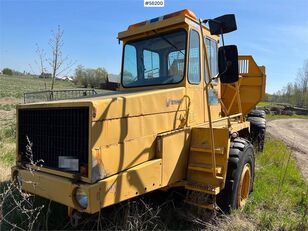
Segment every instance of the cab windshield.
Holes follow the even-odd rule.
[[[161,85],[181,82],[184,76],[186,44],[187,32],[184,30],[177,31],[164,34],[159,34],[154,37],[126,43],[124,48],[122,76],[122,83],[123,87],[135,87],[142,86]]]

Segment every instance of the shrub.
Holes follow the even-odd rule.
[[[101,84],[106,82],[108,73],[107,72],[104,68],[99,68],[95,69],[85,68],[83,66],[79,65],[76,69],[75,72],[75,76],[74,83],[77,85],[82,86],[86,88],[88,87],[95,88],[100,88]]]
[[[4,68],[2,71],[4,75],[9,75],[9,76],[13,75],[13,71],[12,70],[8,68]]]

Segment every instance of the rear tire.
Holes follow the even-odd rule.
[[[248,116],[247,121],[249,121],[251,125],[250,128],[250,140],[252,143],[256,151],[261,152],[259,151],[263,151],[265,139],[266,124],[266,120],[264,118],[260,117],[249,117]]]
[[[255,110],[251,110],[248,114],[248,117],[256,117],[265,118],[266,114],[264,110],[260,110],[254,109]]]
[[[255,158],[254,151],[253,147],[248,140],[241,138],[235,138],[231,143],[230,150],[225,188],[217,195],[217,205],[224,211],[228,212],[232,209],[243,208],[245,205],[249,194],[253,189]]]

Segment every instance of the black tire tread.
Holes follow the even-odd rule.
[[[247,121],[250,121],[251,126],[250,133],[250,138],[249,138],[253,145],[256,151],[261,152],[263,151],[264,147],[265,138],[266,126],[265,112],[262,110],[253,110],[248,114]]]
[[[234,208],[234,205],[232,205],[232,195],[234,188],[233,184],[236,178],[237,170],[239,166],[240,159],[243,158],[248,149],[251,149],[253,153],[253,147],[249,141],[243,138],[239,137],[231,141],[230,148],[228,164],[228,168],[227,172],[226,181],[225,187],[220,194],[217,195],[217,203],[220,208],[227,212],[232,208]],[[252,177],[252,180],[254,176],[254,154],[253,155]],[[253,188],[253,179],[250,190],[252,191]]]

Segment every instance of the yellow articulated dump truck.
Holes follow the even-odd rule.
[[[237,29],[235,17],[231,14],[205,20],[197,19],[194,13],[187,9],[128,26],[128,30],[118,33],[118,39],[123,42],[123,51],[120,87],[116,91],[75,98],[22,104],[17,106],[17,163],[12,169],[12,178],[24,191],[47,198],[67,206],[70,215],[74,211],[93,214],[106,207],[155,190],[177,187],[185,188],[187,192],[186,202],[195,206],[214,210],[218,206],[226,209],[243,207],[253,187],[255,158],[255,149],[252,143],[257,143],[256,147],[260,149],[264,138],[265,121],[261,116],[247,116],[265,94],[265,67],[257,65],[251,55],[239,56],[236,45],[225,45],[223,35]]]

